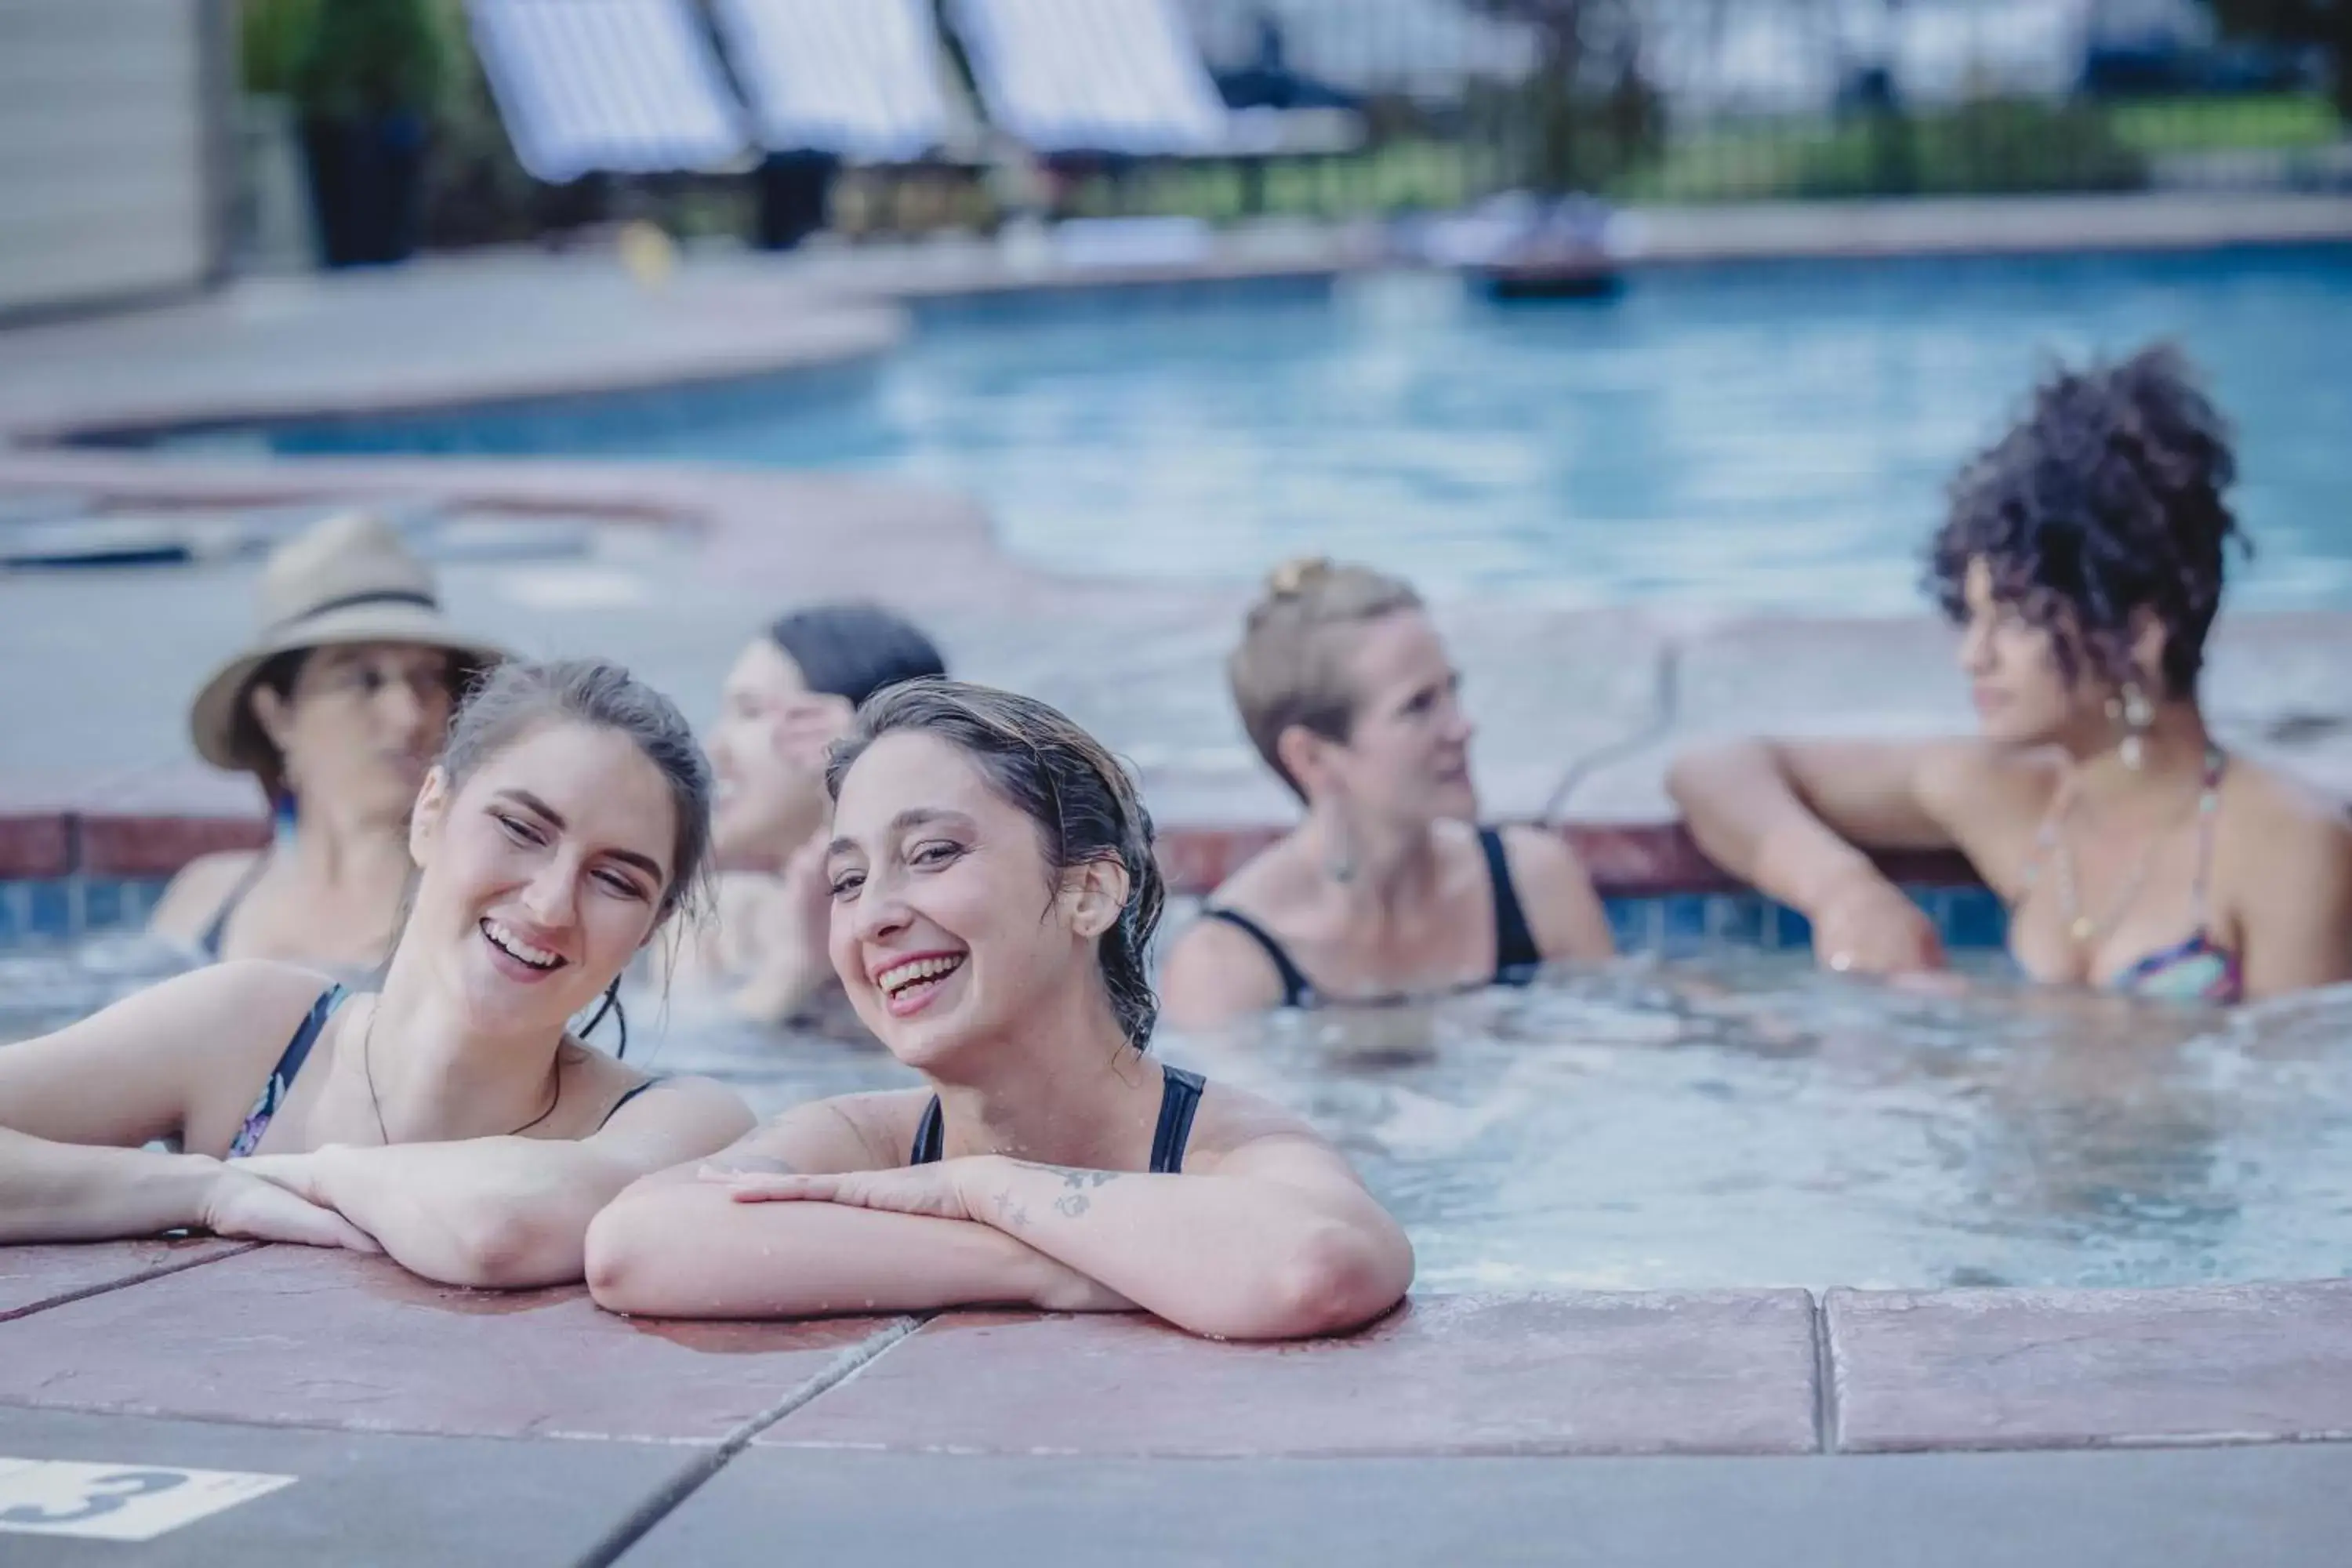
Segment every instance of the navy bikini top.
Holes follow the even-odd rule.
[[[317,999],[270,1072],[232,1143],[227,1158],[236,1159],[255,1153],[271,1121],[289,1096],[296,1078],[328,1022],[350,994],[340,983],[331,986]],[[616,1100],[599,1125],[600,1130],[627,1103],[662,1080],[651,1078],[628,1090]]]
[[[1487,826],[1477,832],[1490,877],[1497,952],[1492,984],[1525,985],[1543,963],[1512,880],[1502,835],[1498,829]],[[1313,1007],[1325,998],[1272,933],[1255,921],[1231,909],[1210,905],[1201,910],[1202,918],[1221,921],[1250,936],[1263,950],[1277,973],[1283,991],[1283,1007]]]
[[[1149,1170],[1156,1174],[1180,1174],[1193,1121],[1206,1082],[1200,1075],[1163,1063],[1163,1091]],[[909,1165],[924,1165],[943,1160],[944,1125],[941,1100],[933,1095],[919,1123],[909,1156]]]

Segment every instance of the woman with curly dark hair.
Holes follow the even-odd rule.
[[[2224,497],[2236,474],[2228,429],[2179,351],[2159,345],[2118,363],[2056,373],[2037,388],[2023,420],[1961,470],[1929,555],[1929,587],[1962,635],[1959,655],[1983,728],[1979,738],[1909,743],[1752,740],[1683,756],[1669,784],[1700,845],[1723,867],[1810,917],[1818,959],[1832,970],[1888,973],[1938,969],[1944,961],[1932,922],[1874,868],[1867,850],[1956,847],[2011,909],[2010,951],[2035,979],[2221,1004],[2352,978],[2352,831],[2331,805],[2284,776],[2226,755],[2210,738],[2197,696],[2205,643],[2221,601],[2228,547],[2245,542]]]

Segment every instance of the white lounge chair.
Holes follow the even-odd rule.
[[[748,149],[742,112],[729,89],[706,30],[685,0],[467,0],[472,35],[494,98],[520,162],[534,178],[559,184],[595,173],[638,174],[714,171],[744,166]]]
[[[761,146],[773,153],[814,152],[861,162],[898,163],[924,158],[952,138],[955,121],[942,84],[940,52],[928,0],[716,0],[714,11],[732,68],[752,109],[754,134]]]
[[[1292,116],[1270,110],[1230,111],[1222,100],[1181,14],[1171,0],[951,0],[949,10],[992,124],[1039,154],[1245,157],[1287,151],[1340,151],[1329,114]],[[1286,133],[1293,123],[1322,128],[1312,142]]]

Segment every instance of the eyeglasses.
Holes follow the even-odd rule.
[[[404,687],[419,707],[452,698],[452,669],[447,660],[408,662],[390,658],[342,664],[320,672],[313,683],[308,683],[309,694],[366,704],[394,686]]]

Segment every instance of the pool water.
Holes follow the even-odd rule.
[[[1647,601],[1864,614],[1916,608],[1920,550],[1955,466],[2002,427],[2050,356],[2117,352],[2170,335],[2203,363],[2242,436],[2241,512],[2261,547],[2232,597],[2242,606],[2352,608],[2352,247],[2177,256],[1747,265],[1643,273],[1613,302],[1496,306],[1441,274],[1382,274],[1321,285],[1078,296],[927,310],[910,343],[870,372],[536,409],[278,427],[263,436],[278,450],[594,454],[878,472],[944,485],[982,500],[1011,550],[1039,563],[1093,574],[1251,576],[1305,551],[1368,559],[1436,589],[1535,595],[1568,604]]]
[[[1282,1015],[1213,1038],[1164,1037],[1167,1057],[1290,1106],[1337,1142],[1412,1234],[1424,1287],[1444,1289],[1975,1284],[2136,1286],[2336,1276],[2352,1261],[2352,987],[2221,1014],[2018,988],[2000,979],[1996,956],[1952,994],[1916,992],[1816,973],[1803,954],[1724,950],[1685,962],[1641,959],[1422,1006]],[[777,1034],[719,1019],[695,1002],[632,996],[633,1062],[729,1081],[766,1115],[812,1098],[916,1082],[877,1046]],[[0,959],[0,1041],[58,1025],[169,965],[126,938],[101,961],[64,953]]]

